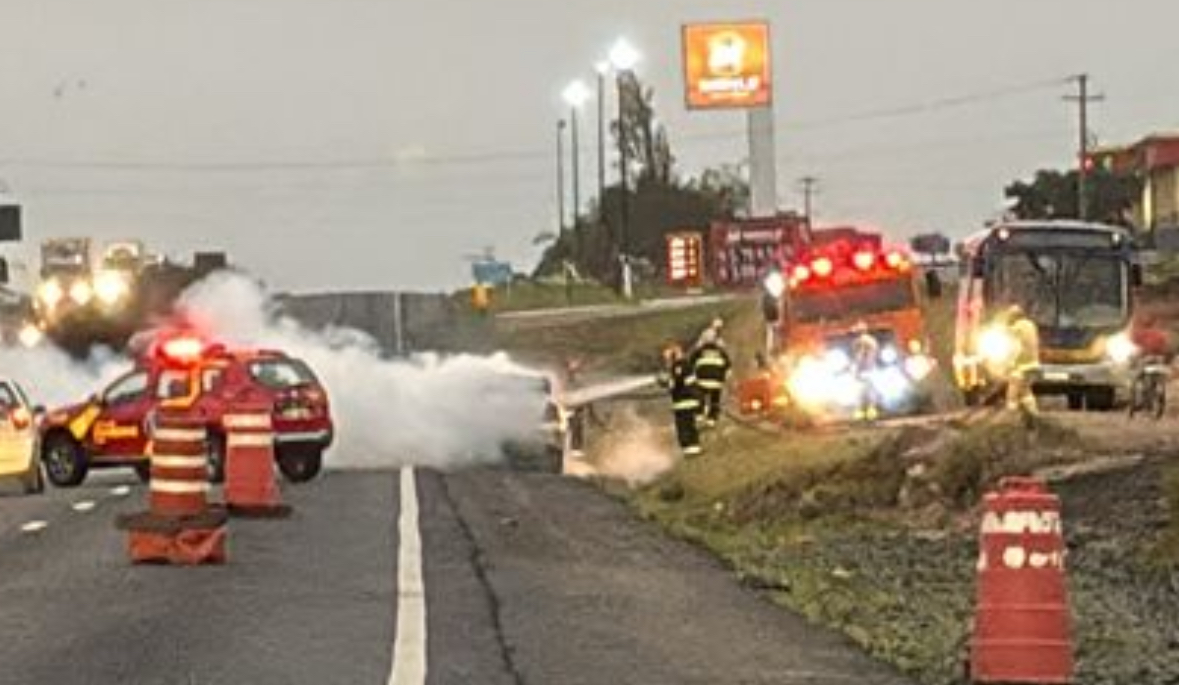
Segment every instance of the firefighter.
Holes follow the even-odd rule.
[[[672,344],[666,347],[663,352],[664,369],[660,379],[662,385],[668,389],[671,397],[677,441],[685,457],[697,456],[702,453],[696,421],[700,403],[693,373],[679,345]]]
[[[710,326],[701,336],[699,343],[690,360],[690,366],[695,376],[701,399],[700,414],[704,424],[709,427],[715,426],[720,417],[724,389],[731,366],[731,360],[716,329]]]
[[[724,324],[723,318],[717,317],[711,321],[710,325],[701,332],[693,348],[693,352],[699,350],[709,340],[715,341],[720,339]]]
[[[1008,410],[1021,412],[1026,420],[1039,412],[1032,385],[1039,370],[1039,334],[1037,325],[1030,319],[1019,305],[1012,305],[1005,313],[1007,330],[1015,346],[1013,358],[1008,374],[1008,380],[1006,405]]]
[[[876,368],[879,355],[879,343],[870,332],[865,322],[859,321],[853,328],[854,337],[851,346],[853,372],[860,386],[860,396],[859,403],[855,410],[854,419],[859,420],[874,421],[879,415],[877,395],[871,377]]]

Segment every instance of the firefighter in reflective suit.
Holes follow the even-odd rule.
[[[875,421],[879,414],[877,393],[872,381],[872,375],[876,368],[880,352],[878,341],[870,332],[866,323],[861,321],[853,327],[854,337],[851,346],[853,370],[859,386],[859,401],[853,418],[860,421]]]
[[[696,384],[699,388],[701,401],[700,414],[706,426],[715,426],[720,417],[722,407],[723,393],[731,366],[731,360],[714,328],[705,331],[690,361],[690,365],[696,378]]]
[[[1039,337],[1037,325],[1028,317],[1020,306],[1014,305],[1006,311],[1007,329],[1015,347],[1008,380],[1006,405],[1009,410],[1018,410],[1027,418],[1038,414],[1038,408],[1032,386],[1039,371]]]
[[[668,389],[671,397],[677,441],[685,457],[697,456],[702,452],[696,421],[700,404],[693,371],[678,345],[670,345],[663,350],[664,369],[660,379],[662,385]]]

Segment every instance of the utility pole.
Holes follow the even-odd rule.
[[[1089,76],[1086,72],[1070,78],[1077,84],[1078,91],[1076,95],[1064,96],[1066,101],[1078,103],[1079,127],[1078,166],[1077,174],[1078,218],[1082,221],[1088,220],[1089,204],[1087,177],[1088,173],[1089,132],[1088,123],[1088,103],[1104,101],[1104,95],[1091,95],[1088,88],[1089,82]]]
[[[606,185],[605,136],[605,121],[606,77],[610,67],[609,63],[604,62],[597,65],[596,69],[597,79],[597,164],[598,186],[598,204],[599,220],[603,220],[602,216]]]
[[[804,176],[799,181],[804,197],[804,213],[808,232],[813,228],[812,224],[813,208],[813,197],[818,182],[818,178],[813,176]]]
[[[570,115],[571,172],[573,210],[572,230],[577,231],[579,221],[581,204],[580,189],[580,167],[578,121],[578,110],[576,106],[571,108]]]
[[[619,70],[616,77],[618,104],[618,129],[620,196],[619,251],[620,250],[622,290],[623,297],[629,300],[632,296],[632,291],[629,249],[629,191],[628,168],[629,167],[627,129],[625,116],[624,71]]]
[[[557,195],[558,217],[558,237],[563,239],[565,228],[564,151],[563,153],[564,144],[563,140],[566,123],[564,119],[560,119],[557,123],[557,136],[556,141],[557,163]]]

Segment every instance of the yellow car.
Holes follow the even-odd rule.
[[[40,462],[39,437],[35,413],[21,387],[13,381],[0,380],[0,479],[18,478],[26,494],[35,494],[44,491],[44,483]]]

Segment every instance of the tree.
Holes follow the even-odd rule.
[[[1005,196],[1013,201],[1012,212],[1018,220],[1077,219],[1077,171],[1039,170],[1031,182],[1016,181],[1005,188]],[[1099,168],[1089,173],[1087,178],[1089,201],[1089,219],[1117,225],[1129,225],[1129,212],[1142,195],[1142,180],[1135,175],[1119,173]]]
[[[613,284],[618,275],[617,260],[619,254],[618,233],[624,196],[627,204],[627,248],[632,256],[647,260],[661,270],[664,264],[665,236],[671,232],[686,230],[706,230],[712,221],[729,218],[748,204],[749,185],[736,167],[728,166],[705,170],[698,178],[680,180],[674,173],[674,158],[666,131],[655,115],[653,89],[644,86],[632,73],[621,76],[621,118],[610,126],[617,143],[620,136],[626,143],[630,181],[625,189],[616,184],[609,187],[587,215],[577,217],[573,229],[547,247],[536,270],[537,275],[560,273],[565,261],[574,261],[582,274]]]

